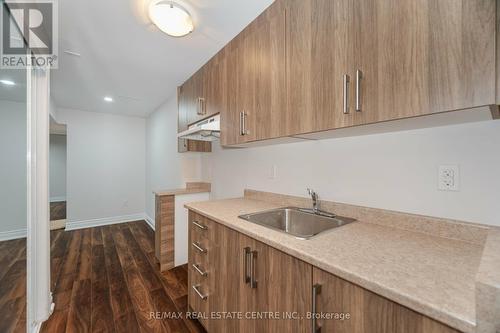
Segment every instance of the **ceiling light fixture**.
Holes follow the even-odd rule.
[[[175,37],[182,37],[192,32],[194,28],[194,24],[190,15],[183,7],[173,1],[157,0],[153,0],[149,6],[149,16],[152,21],[160,30],[169,35]]]
[[[113,98],[109,96],[105,96],[104,99],[104,101],[109,102],[113,102]]]
[[[11,86],[15,85],[15,82],[10,80],[2,79],[1,81],[0,79],[0,83],[1,83],[5,85]]]

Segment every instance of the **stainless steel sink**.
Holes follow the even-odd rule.
[[[327,230],[339,227],[355,221],[355,219],[337,216],[330,214],[326,214],[322,212],[315,213],[311,210],[294,207],[287,207],[238,216],[241,218],[248,221],[287,233],[301,239],[307,239]]]

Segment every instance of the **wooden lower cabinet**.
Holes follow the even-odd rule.
[[[210,332],[305,332],[309,326],[306,318],[299,320],[295,318],[307,312],[311,305],[311,294],[310,290],[312,273],[312,267],[304,262],[292,257],[228,228],[218,225],[215,232],[213,251],[209,254],[210,268],[209,315],[213,317],[205,328]],[[279,320],[288,314],[296,316],[291,319]]]
[[[317,319],[316,327],[321,327],[321,332],[350,333],[456,333],[459,332],[418,313],[358,286],[317,268],[313,268],[313,284],[319,287],[316,298],[316,313],[323,316],[327,315],[336,316],[341,319]]]
[[[351,333],[458,333],[458,331],[356,285],[335,276],[265,244],[190,211],[189,216],[190,223],[189,234],[190,244],[194,242],[200,245],[207,252],[201,252],[190,245],[189,258],[189,305],[192,310],[204,314],[200,321],[208,332],[311,332],[313,323],[311,316],[314,307],[317,319],[315,325],[322,332]],[[192,265],[197,264],[206,274],[200,274]],[[197,287],[204,299],[197,294],[193,286]],[[201,229],[192,222],[200,224],[207,229]]]

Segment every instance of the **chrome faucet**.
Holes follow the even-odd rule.
[[[307,188],[308,193],[311,197],[313,204],[313,211],[314,213],[318,213],[319,209],[318,208],[318,197],[317,193],[313,190],[309,188]]]

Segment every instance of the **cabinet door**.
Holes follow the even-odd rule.
[[[188,87],[188,105],[187,116],[188,124],[191,124],[205,117],[203,103],[203,98],[204,92],[203,88],[204,82],[204,77],[205,67],[203,67],[195,73],[193,75],[186,83]]]
[[[268,247],[268,261],[266,286],[268,293],[267,311],[276,312],[280,314],[280,320],[269,320],[267,332],[309,332],[311,327],[311,321],[307,317],[307,313],[312,311],[312,266],[300,260],[275,249]]]
[[[239,252],[241,260],[240,268],[239,311],[251,316],[239,321],[239,332],[308,332],[310,328],[310,322],[307,318],[307,312],[311,311],[312,285],[312,266],[300,260],[243,235],[239,233]],[[251,253],[246,260],[247,250]],[[250,280],[244,278],[251,276]]]
[[[356,0],[354,4],[355,21],[354,28],[356,49],[355,56],[355,69],[362,70],[361,91],[361,112],[356,112],[356,123],[360,124],[394,119],[492,104],[495,102],[495,0],[474,1],[466,0]]]
[[[250,37],[253,59],[250,77],[254,85],[254,92],[248,111],[255,116],[255,139],[260,140],[280,137],[286,135],[286,70],[285,61],[286,57],[285,8],[283,1],[276,1],[253,23],[252,32]]]
[[[225,50],[223,49],[216,55],[204,66],[203,85],[203,97],[202,106],[204,115],[203,118],[220,112],[227,107],[226,74],[226,63]]]
[[[285,128],[286,110],[285,59],[285,10],[282,1],[277,1],[241,32],[227,47],[227,67],[228,103],[228,111],[221,114],[222,130],[222,144],[228,145],[282,136],[286,134]]]
[[[235,313],[239,311],[240,293],[240,265],[241,259],[239,255],[240,249],[239,236],[237,232],[229,228],[223,226],[217,223],[213,223],[216,232],[212,233],[214,245],[213,251],[209,254],[211,265],[209,273],[210,274],[211,296],[209,300],[209,307],[211,312],[216,313]],[[217,318],[210,320],[208,332],[237,332],[239,327],[239,322],[237,318],[226,317],[228,318]]]
[[[228,146],[236,144],[242,141],[241,130],[241,104],[240,100],[241,96],[239,95],[240,89],[239,84],[240,80],[239,76],[242,75],[239,68],[239,54],[238,41],[240,36],[236,36],[234,40],[229,43],[225,48],[226,54],[226,63],[227,103],[227,107],[221,110],[221,136],[220,141],[222,146]]]
[[[353,0],[289,0],[287,8],[287,52],[286,56],[288,101],[286,123],[287,134],[291,135],[348,126],[353,123],[352,89],[353,77],[352,78],[354,40],[352,31],[353,17]],[[350,75],[350,84],[346,92],[348,96],[348,114],[344,114],[344,75]]]
[[[316,313],[336,314],[338,319],[318,319],[315,327],[321,327],[321,332],[352,333],[398,333],[402,332],[409,333],[460,333],[447,326],[422,315],[396,303],[319,269],[313,267],[313,284],[319,288],[316,298]]]
[[[199,91],[200,86],[197,82],[196,76],[187,81],[180,87],[178,89],[178,132],[186,130],[190,122],[195,121],[195,119],[192,114],[197,112],[197,101],[196,103],[198,93],[197,88]],[[211,142],[197,141],[194,140],[178,139],[178,152],[211,152]]]
[[[242,312],[244,317],[238,321],[239,327],[237,331],[242,333],[247,332],[257,333],[260,332],[267,332],[268,322],[265,318],[258,319],[251,317],[255,314],[269,311],[268,304],[268,295],[269,289],[267,283],[268,249],[266,245],[246,236],[239,234],[239,251],[237,252],[240,259],[239,298],[238,310]]]

